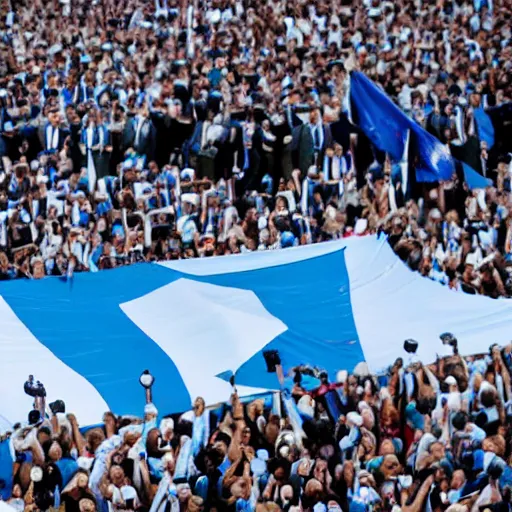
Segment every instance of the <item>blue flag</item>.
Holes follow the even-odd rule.
[[[401,161],[403,154],[408,130],[410,126],[410,120],[380,89],[363,74],[359,72],[352,72],[351,77],[350,92],[352,102],[356,110],[359,126],[377,148],[390,154],[394,160]]]
[[[14,461],[12,457],[12,453],[10,447],[10,442],[8,439],[0,442],[0,483],[2,484],[0,487],[0,501],[9,499],[11,496],[13,484],[13,465]]]
[[[487,144],[487,149],[490,149],[494,145],[495,139],[494,127],[490,118],[483,108],[475,108],[474,111],[474,116],[478,137],[481,141],[485,141]]]
[[[454,164],[449,149],[405,114],[390,100],[388,96],[363,74],[359,72],[351,72],[350,95],[352,104],[357,115],[358,125],[377,148],[390,154],[392,158],[398,161],[403,158],[405,144],[407,139],[407,130],[411,131],[412,162],[416,171],[416,181],[421,182],[430,182],[447,180],[451,179],[454,172]]]
[[[461,162],[464,174],[465,181],[468,186],[469,190],[485,188],[491,186],[492,186],[492,180],[486,178],[480,174],[471,167],[465,163]]]

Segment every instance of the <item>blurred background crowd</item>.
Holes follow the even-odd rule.
[[[366,1],[316,2],[197,0],[188,4],[176,0],[145,2],[140,0],[50,1],[2,0],[0,14],[0,280],[72,275],[76,271],[94,271],[136,262],[227,254],[279,248],[384,231],[400,257],[415,270],[454,289],[498,298],[512,293],[510,207],[511,4],[507,0]],[[395,165],[348,119],[347,80],[350,70],[360,70],[377,83],[405,112],[443,142],[472,160],[472,167],[489,180],[485,188],[472,189],[458,173],[444,183],[415,183],[412,161],[409,184],[396,179]]]

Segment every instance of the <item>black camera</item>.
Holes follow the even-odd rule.
[[[40,411],[36,409],[33,409],[33,410],[29,412],[28,419],[29,426],[30,425],[37,425],[42,420]]]
[[[412,339],[408,339],[404,341],[404,349],[407,353],[411,354],[415,354],[417,351],[418,347],[418,343],[416,340]]]
[[[55,416],[57,413],[65,413],[65,403],[61,400],[59,399],[49,404],[49,408]]]
[[[456,338],[452,333],[447,332],[442,334],[441,333],[440,338],[443,344],[451,346],[455,354],[459,353],[458,352],[458,342]]]
[[[281,360],[279,354],[277,350],[267,350],[263,352],[263,356],[265,360],[267,367],[267,371],[270,373],[276,373],[276,367],[281,364]]]
[[[37,397],[46,397],[46,392],[44,386],[40,381],[35,381],[33,375],[30,375],[28,379],[24,385],[24,390],[26,394],[34,398]]]

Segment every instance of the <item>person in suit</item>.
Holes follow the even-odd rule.
[[[312,131],[309,124],[302,124],[294,128],[293,132],[292,151],[292,159],[294,171],[300,171],[302,175],[306,175],[308,170],[314,163],[314,145]]]
[[[310,127],[313,143],[313,149],[315,161],[315,165],[321,166],[322,164],[326,149],[331,146],[333,141],[330,126],[322,121],[321,109],[317,108],[313,108],[310,112],[309,119],[309,129]]]
[[[81,145],[82,153],[85,158],[84,167],[87,167],[89,172],[89,166],[94,164],[94,171],[96,175],[96,179],[101,179],[109,174],[109,158],[112,148],[109,131],[107,127],[103,122],[100,111],[92,110],[88,113],[86,126],[82,129],[81,136]]]
[[[146,157],[146,163],[155,159],[156,139],[156,130],[154,125],[149,116],[149,111],[147,105],[143,105],[135,116],[127,121],[124,129],[123,138],[123,143],[124,149],[133,148],[138,155]]]
[[[295,111],[295,105],[299,103],[300,99],[300,92],[297,90],[291,90],[287,88],[282,92],[281,96],[283,100],[283,114],[285,118],[287,123],[292,131],[303,123]]]
[[[156,149],[155,160],[160,169],[169,163],[172,150],[172,144],[170,144],[172,133],[172,122],[173,120],[169,114],[168,114],[166,105],[159,100],[155,100],[150,113],[151,119],[155,127],[156,137]]]
[[[293,139],[292,156],[295,169],[299,169],[304,176],[313,164],[319,166],[322,164],[324,155],[327,148],[331,146],[333,141],[332,134],[329,125],[322,122],[321,113],[319,108],[313,107],[309,113],[309,122],[296,127],[293,132]]]
[[[277,193],[281,177],[288,183],[292,178],[293,171],[292,154],[292,131],[283,113],[281,113],[272,117],[272,132],[276,138],[274,146],[273,193]]]
[[[75,105],[78,105],[95,99],[94,90],[94,84],[95,76],[93,70],[87,70],[85,74],[81,78],[75,86],[73,90],[72,101]]]
[[[245,165],[245,157],[243,133],[243,127],[238,121],[231,119],[229,123],[229,139],[227,140],[228,150],[228,160],[227,167],[230,172],[228,177],[231,177],[230,173],[237,174],[243,170]]]
[[[63,149],[65,141],[69,134],[69,133],[66,129],[61,127],[62,121],[60,112],[57,107],[52,107],[48,112],[47,118],[48,122],[45,124],[44,133],[44,147],[47,152],[59,152]]]

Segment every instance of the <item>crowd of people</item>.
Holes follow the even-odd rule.
[[[404,358],[397,359],[385,376],[371,376],[365,363],[358,364],[351,374],[341,370],[333,383],[322,369],[304,365],[284,371],[278,360],[275,369],[281,388],[279,399],[270,402],[263,397],[242,402],[234,388],[229,403],[212,411],[205,408],[204,400],[198,396],[191,411],[174,415],[161,415],[148,396],[143,419],[106,412],[101,424],[84,429],[60,399],[46,406],[42,384],[29,380],[24,390],[34,398],[34,409],[28,415],[28,424],[19,424],[4,435],[4,443],[12,456],[12,474],[1,483],[0,495],[16,511],[63,510],[67,512],[123,511],[177,512],[224,511],[403,512],[507,512],[512,508],[512,390],[511,386],[512,346],[491,346],[489,353],[471,357],[460,357],[456,339],[449,333],[443,334],[443,343],[453,346],[453,354],[427,366],[415,360],[416,341],[406,340]]]
[[[472,0],[331,2],[270,0],[263,5],[257,1],[197,0],[189,5],[177,0],[146,2],[140,0],[50,1],[2,0],[0,12],[0,280],[64,276],[137,262],[227,254],[272,249],[385,231],[397,253],[414,269],[455,289],[497,297],[511,295],[510,134],[508,120],[511,95],[511,4],[505,0]],[[482,174],[493,180],[490,188],[470,191],[460,176],[439,184],[411,184],[408,188],[394,180],[396,165],[374,148],[364,134],[347,120],[347,77],[354,68],[367,74],[409,115],[444,143],[473,144]],[[480,105],[496,116],[493,148],[475,138],[475,121]]]
[[[455,290],[497,298],[512,296],[512,234],[510,105],[512,97],[512,5],[509,0],[343,0],[327,2],[316,0],[155,0],[0,0],[0,280],[57,276],[71,278],[74,272],[95,271],[142,261],[200,257],[275,249],[384,232],[397,255],[414,270]],[[243,404],[235,390],[228,404],[213,412],[197,397],[193,410],[182,415],[164,415],[148,400],[142,419],[106,413],[100,426],[84,428],[61,400],[45,406],[44,393],[27,383],[35,405],[27,420],[2,436],[0,470],[9,454],[13,461],[9,479],[1,471],[0,496],[15,510],[198,512],[205,510],[243,512],[373,512],[503,512],[511,510],[512,346],[491,346],[489,353],[461,358],[454,337],[445,335],[455,354],[427,366],[411,357],[397,360],[386,375],[374,377],[362,363],[350,375],[341,370],[333,383],[319,367],[276,368],[282,392],[272,406],[263,398]],[[353,69],[366,73],[410,117],[456,152],[471,152],[478,172],[491,180],[487,188],[470,189],[459,171],[449,182],[416,184],[412,160],[408,184],[401,173],[403,166],[376,149],[349,118],[348,76]],[[491,121],[492,143],[478,138],[475,124]],[[407,352],[414,352],[415,341],[407,340]]]

